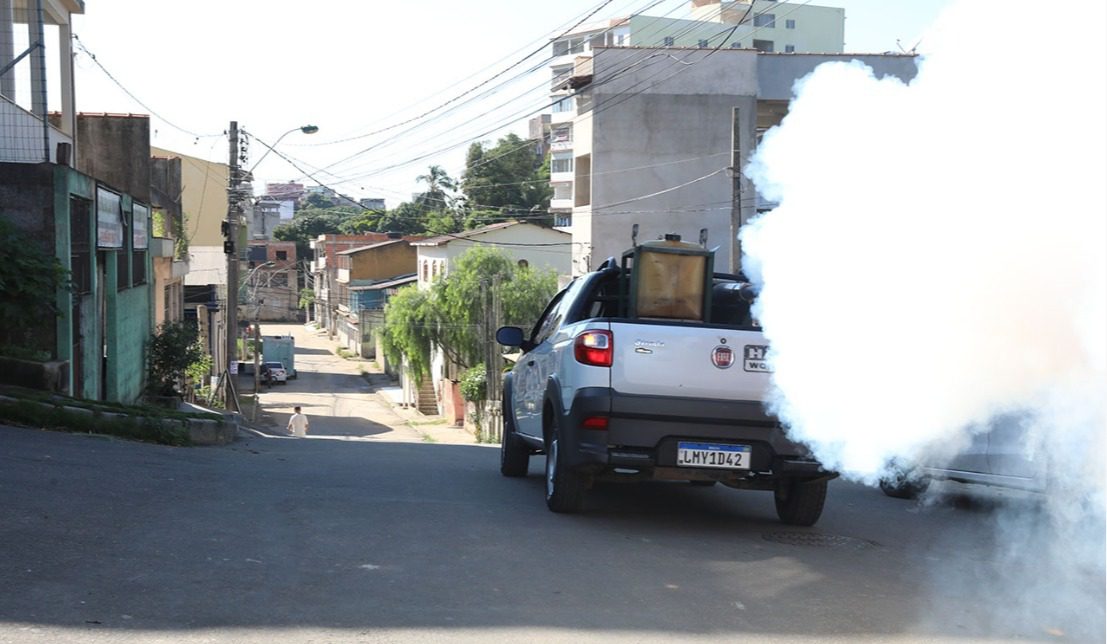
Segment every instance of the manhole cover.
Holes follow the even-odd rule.
[[[873,542],[851,537],[827,534],[800,532],[774,532],[762,534],[763,540],[788,545],[824,548],[864,548],[877,545]]]

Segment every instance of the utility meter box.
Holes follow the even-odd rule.
[[[703,322],[709,319],[711,286],[713,275],[714,251],[697,244],[682,241],[679,235],[670,234],[659,240],[644,242],[623,254],[623,275],[629,274],[629,314],[633,317]]]

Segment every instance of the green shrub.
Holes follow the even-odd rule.
[[[460,390],[463,397],[466,401],[475,402],[483,401],[487,399],[487,384],[485,375],[485,367],[482,363],[465,371],[462,375],[460,382]]]
[[[13,402],[0,401],[0,418],[16,424],[47,429],[116,436],[132,440],[185,447],[191,443],[187,429],[183,423],[170,422],[168,418],[157,416],[105,416],[101,410],[94,408],[90,414],[67,409],[60,404],[27,400],[17,400]]]

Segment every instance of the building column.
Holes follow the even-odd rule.
[[[59,51],[61,91],[61,108],[62,116],[60,128],[63,132],[72,138],[73,142],[72,158],[74,162],[77,157],[76,123],[75,86],[73,59],[72,32],[71,24],[67,22],[59,25]]]
[[[0,0],[0,68],[12,61],[15,55],[14,28],[14,13],[13,0]],[[0,94],[15,102],[15,74],[14,69],[0,77]]]

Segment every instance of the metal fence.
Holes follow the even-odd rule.
[[[49,149],[59,134],[46,124],[39,118],[21,107],[5,96],[0,95],[0,162],[19,163],[41,163],[49,160]],[[68,136],[58,141],[67,141]]]

